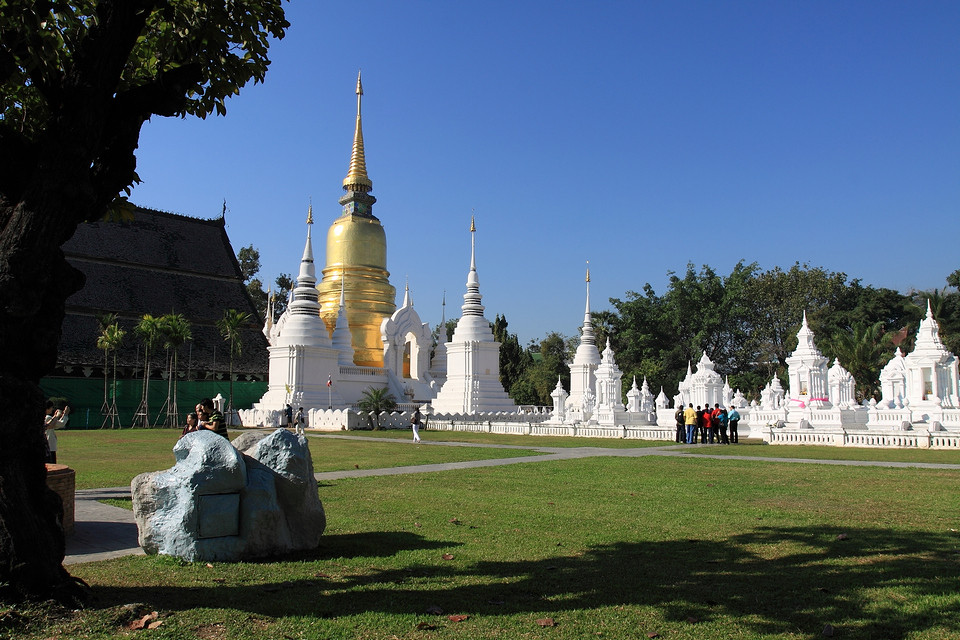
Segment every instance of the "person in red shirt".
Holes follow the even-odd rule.
[[[708,433],[709,435],[709,442],[713,444],[713,419],[712,412],[708,405],[704,407],[703,414],[703,428],[701,432],[701,443],[708,443]]]

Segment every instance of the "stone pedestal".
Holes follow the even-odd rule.
[[[46,464],[47,478],[47,486],[61,497],[63,505],[63,529],[66,536],[72,535],[74,530],[75,514],[75,471],[67,466],[60,464]]]

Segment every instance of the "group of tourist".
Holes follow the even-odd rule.
[[[739,442],[738,425],[741,417],[734,406],[729,411],[716,403],[713,408],[697,406],[695,410],[690,402],[687,408],[678,407],[675,415],[676,425],[676,442],[690,444],[699,443],[703,444],[710,443],[727,444]]]
[[[215,406],[212,399],[208,398],[204,398],[195,406],[195,412],[187,414],[186,421],[186,425],[182,431],[182,435],[204,429],[212,431],[225,438],[228,438],[228,434],[225,420],[223,415]]]

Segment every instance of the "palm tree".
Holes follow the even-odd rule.
[[[227,414],[228,424],[232,424],[233,406],[233,368],[234,358],[242,355],[242,338],[241,329],[250,322],[252,318],[251,314],[233,309],[226,309],[221,319],[217,321],[217,326],[224,340],[229,343],[229,397]]]
[[[370,387],[364,391],[360,400],[357,405],[359,409],[368,413],[368,420],[374,430],[379,430],[380,426],[379,417],[381,412],[388,411],[393,411],[397,405],[395,397],[389,392],[387,388],[380,388]]]
[[[885,363],[891,356],[891,334],[885,333],[883,321],[869,325],[858,323],[853,325],[850,332],[841,332],[825,340],[823,347],[825,353],[839,360],[842,366],[853,375],[857,386],[857,400],[861,403],[864,399],[879,396],[879,373]]]
[[[114,313],[108,313],[97,316],[97,321],[99,326],[100,334],[97,339],[97,348],[104,351],[104,365],[103,369],[104,379],[104,399],[101,411],[102,414],[106,414],[109,408],[108,395],[108,381],[109,377],[108,352],[112,347],[104,339],[106,332],[109,327],[117,322],[117,315]]]
[[[113,323],[105,327],[97,341],[97,347],[104,350],[106,361],[107,354],[112,351],[113,356],[112,371],[112,387],[109,397],[109,404],[107,401],[108,397],[105,389],[105,403],[102,412],[105,418],[102,428],[109,422],[112,429],[120,426],[118,422],[118,413],[116,401],[117,369],[117,352],[121,346],[126,332],[120,328],[115,320]]]
[[[170,313],[159,318],[160,328],[160,334],[164,341],[164,346],[167,351],[167,363],[168,395],[165,403],[166,409],[166,415],[165,426],[170,427],[177,426],[180,420],[179,416],[177,392],[178,360],[179,348],[188,340],[192,339],[192,335],[190,322],[181,314]]]
[[[149,314],[145,314],[134,329],[141,341],[144,351],[144,375],[141,402],[134,417],[134,426],[140,426],[146,428],[150,426],[149,415],[149,380],[151,365],[151,352],[158,338],[160,329],[160,319]]]

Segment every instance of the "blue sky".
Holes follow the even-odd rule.
[[[523,343],[553,330],[573,336],[582,320],[584,262],[591,261],[593,309],[609,308],[608,299],[651,283],[658,294],[666,291],[667,273],[706,263],[725,276],[740,259],[768,268],[806,262],[901,291],[945,286],[945,277],[960,265],[960,2],[377,2],[325,3],[302,1],[288,4],[289,35],[271,47],[272,64],[265,83],[248,87],[229,102],[227,116],[185,120],[157,118],[142,130],[134,203],[202,218],[217,217],[226,198],[228,233],[235,250],[252,243],[261,252],[263,281],[297,271],[309,200],[313,201],[319,264],[327,227],[340,213],[341,182],[347,171],[354,125],[356,73],[364,72],[363,120],[367,165],[388,242],[388,268],[400,299],[406,278],[423,321],[438,323],[445,289],[448,317],[458,317],[469,264],[470,213],[477,215],[477,266],[488,319],[503,313]]]

